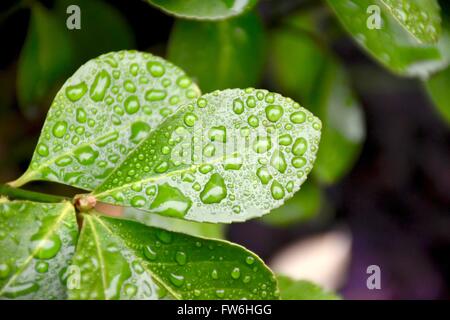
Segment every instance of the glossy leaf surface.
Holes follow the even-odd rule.
[[[426,83],[426,87],[437,109],[442,115],[445,120],[450,124],[450,90],[449,92],[450,84],[450,68],[447,68],[431,77]]]
[[[146,0],[151,4],[170,14],[183,18],[203,20],[216,20],[228,18],[242,13],[252,8],[256,4],[257,0],[177,0]]]
[[[203,239],[146,226],[136,222],[87,214],[84,218],[84,226],[79,240],[74,262],[80,269],[82,274],[80,288],[69,291],[71,299],[156,299],[158,295],[158,285],[168,291],[170,295],[178,299],[276,299],[278,295],[274,276],[258,257],[241,247],[224,241]]]
[[[438,4],[436,0],[428,1],[423,0],[403,1],[398,0],[388,1],[376,1],[364,0],[358,1],[336,0],[327,0],[329,4],[347,31],[354,37],[358,44],[386,67],[394,72],[402,75],[426,77],[430,74],[448,65],[448,57],[442,51],[442,46],[448,46],[448,40],[446,36],[436,45],[428,43],[438,41],[440,30],[440,21]],[[378,7],[377,11],[369,11],[369,7],[374,5]],[[379,24],[374,20],[378,15],[379,10]],[[410,9],[403,9],[408,5]]]
[[[169,43],[168,59],[181,67],[195,79],[204,92],[210,92],[217,89],[238,88],[243,88],[257,85],[261,73],[264,60],[264,31],[259,17],[253,13],[235,18],[218,22],[205,22],[182,20],[176,21]]]
[[[283,300],[338,300],[341,298],[334,293],[328,292],[317,285],[311,282],[304,280],[294,280],[288,277],[279,275],[278,274],[277,278],[279,286],[281,298]]]
[[[153,131],[92,194],[102,201],[119,205],[130,206],[158,214],[198,221],[217,222],[241,221],[260,216],[281,205],[299,189],[313,165],[320,137],[321,122],[308,111],[292,100],[264,90],[246,89],[232,89],[204,95],[195,102],[182,107]]]
[[[12,201],[2,200],[0,207],[0,297],[6,299],[66,299],[67,262],[71,259],[74,252],[77,235],[77,225],[73,206],[69,203],[47,204],[24,201]]]
[[[49,111],[29,168],[25,174],[13,184],[18,185],[34,180],[46,180],[60,182],[90,191],[103,182],[108,175],[148,133],[179,105],[191,100],[200,94],[198,88],[181,70],[172,64],[151,54],[131,51],[122,51],[103,55],[86,63],[66,82],[58,93]]]

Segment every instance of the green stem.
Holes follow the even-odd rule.
[[[30,191],[12,187],[9,185],[0,185],[0,195],[6,196],[10,198],[16,199],[50,203],[59,202],[66,200],[70,200],[71,199],[61,196],[51,195],[38,192]]]

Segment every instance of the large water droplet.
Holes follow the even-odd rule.
[[[10,275],[11,271],[11,267],[6,263],[0,263],[0,279],[5,279]]]
[[[228,156],[225,160],[224,167],[226,170],[238,170],[242,167],[243,163],[243,158],[238,155],[233,155],[229,157]]]
[[[90,95],[91,99],[97,102],[101,101],[105,98],[106,92],[109,87],[111,83],[111,78],[109,74],[106,70],[102,70],[97,74],[95,79],[90,89]]]
[[[61,241],[58,235],[54,234],[47,236],[42,233],[38,233],[31,237],[31,242],[29,247],[30,251],[36,258],[41,259],[50,259],[54,257],[59,251],[61,247]]]
[[[82,98],[87,91],[87,86],[85,82],[81,82],[81,83],[75,85],[69,86],[66,89],[66,94],[67,98],[73,102],[77,101]]]
[[[124,103],[125,109],[128,114],[133,114],[137,112],[140,108],[140,104],[139,100],[137,96],[132,95],[127,98]]]
[[[150,206],[150,208],[153,212],[158,213],[164,215],[176,217],[183,217],[188,211],[192,205],[192,201],[187,197],[178,189],[169,185],[170,184],[164,183],[166,184],[159,185],[157,194]]]
[[[185,252],[179,251],[178,251],[175,256],[175,261],[180,265],[185,265],[187,261],[187,256]]]
[[[153,77],[160,77],[164,75],[165,71],[165,69],[161,62],[155,61],[149,61],[147,64],[147,69]]]
[[[78,108],[76,112],[76,120],[80,123],[85,123],[87,119],[87,115],[84,109],[80,108]]]
[[[78,162],[83,165],[90,165],[94,163],[97,158],[99,154],[99,152],[94,150],[92,147],[88,146],[84,146],[74,151],[74,155]]]
[[[306,152],[307,148],[307,140],[302,137],[298,138],[297,138],[292,148],[292,153],[297,156],[301,156]]]
[[[41,143],[39,145],[38,143],[37,149],[37,153],[41,156],[46,157],[44,156],[48,156],[49,152],[48,148],[45,144]]]
[[[282,117],[283,113],[283,109],[281,106],[277,105],[270,105],[265,108],[266,116],[268,120],[272,122],[276,122]]]
[[[169,277],[172,284],[177,287],[181,287],[184,283],[184,276],[180,275],[177,275],[173,273],[171,273]]]
[[[146,202],[146,199],[142,196],[138,196],[140,195],[133,197],[130,202],[133,207],[139,208],[144,206]]]
[[[292,165],[296,168],[300,168],[304,166],[307,162],[305,158],[303,157],[294,157],[292,160]]]
[[[147,137],[151,129],[150,125],[144,122],[140,121],[136,122],[131,125],[131,131],[130,140],[134,143],[136,144],[140,142]]]
[[[227,189],[223,178],[219,173],[215,173],[211,175],[209,180],[200,194],[200,198],[203,203],[207,204],[218,203],[224,199],[227,195]]]
[[[256,173],[262,184],[268,184],[272,178],[268,169],[264,167],[259,167],[261,168],[258,168]]]
[[[146,100],[151,102],[155,101],[159,101],[165,99],[167,95],[167,93],[165,90],[155,89],[151,89],[146,92],[145,97]]]
[[[292,113],[290,117],[291,122],[298,124],[303,123],[306,119],[306,114],[302,111],[298,111],[293,113]]]
[[[197,116],[193,113],[187,112],[184,117],[184,122],[187,126],[191,127],[194,126],[195,123],[197,119]]]
[[[280,150],[276,150],[273,154],[270,161],[271,166],[278,170],[280,173],[284,173],[286,171],[287,165],[284,155]]]
[[[244,110],[244,104],[242,100],[238,98],[233,101],[233,111],[237,114],[242,114]]]
[[[284,188],[283,187],[278,181],[274,180],[271,186],[271,192],[272,196],[275,200],[279,200],[283,198],[284,198],[285,194]]]

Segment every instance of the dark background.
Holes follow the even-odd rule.
[[[366,140],[359,158],[350,173],[338,183],[326,189],[327,198],[334,209],[332,216],[287,228],[275,228],[256,220],[230,226],[227,232],[229,240],[240,243],[259,254],[263,259],[269,259],[282,248],[293,241],[340,226],[347,226],[351,231],[353,242],[348,279],[341,292],[345,298],[424,299],[446,299],[450,297],[450,133],[449,126],[435,110],[420,81],[406,80],[392,75],[367,58],[349,37],[338,37],[333,43],[333,48],[349,70],[352,84],[362,104],[367,128]],[[36,113],[25,115],[18,106],[15,91],[17,61],[27,33],[29,18],[29,10],[18,10],[0,20],[1,57],[0,70],[1,103],[0,108],[0,182],[14,180],[28,165],[49,105],[38,106]],[[124,15],[135,34],[136,50],[146,50],[164,56],[165,47],[174,19],[139,0],[109,0]],[[277,24],[280,18],[302,5],[304,1],[267,1],[261,1],[259,9],[267,28]],[[366,266],[378,264],[383,272],[383,290],[368,291],[366,287]],[[48,184],[33,184],[32,188],[59,193],[72,192],[67,187]],[[5,12],[14,5],[15,1],[1,1],[0,12]],[[449,14],[450,1],[441,1],[442,5]],[[52,1],[41,1],[47,7],[52,8]],[[270,87],[270,79],[265,79],[262,86]]]

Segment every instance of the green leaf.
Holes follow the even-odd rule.
[[[450,67],[432,76],[426,83],[426,87],[436,107],[446,121],[450,124],[450,94],[449,90],[450,86]]]
[[[123,217],[127,219],[137,221],[146,225],[156,227],[175,232],[181,232],[189,235],[196,236],[219,239],[225,239],[224,229],[225,229],[223,224],[217,224],[203,223],[179,219],[155,214],[152,214],[130,207],[124,209]]]
[[[10,202],[3,199],[0,203],[0,297],[8,299],[64,299],[66,295],[66,288],[65,281],[67,261],[71,259],[74,252],[77,234],[77,226],[74,207],[68,202],[55,204],[47,204],[24,201],[16,201]]]
[[[320,188],[316,185],[310,182],[305,182],[297,193],[282,206],[272,211],[267,215],[262,218],[263,221],[271,225],[283,227],[289,226],[312,219],[319,211],[323,200]]]
[[[314,176],[322,182],[329,184],[336,182],[341,178],[351,169],[359,154],[360,149],[365,137],[365,125],[360,105],[351,88],[345,71],[331,54],[322,49],[318,40],[311,37],[308,33],[294,32],[289,29],[281,29],[273,33],[272,40],[272,68],[275,81],[279,86],[281,91],[293,96],[306,104],[324,123],[321,142],[313,172]]]
[[[151,4],[168,13],[183,18],[205,20],[218,20],[227,18],[238,15],[252,8],[257,2],[257,0],[210,0],[206,1],[202,0],[146,0]]]
[[[341,297],[333,293],[326,291],[317,285],[311,282],[303,280],[299,280],[297,281],[285,276],[279,275],[277,277],[281,298],[283,300],[340,300]]]
[[[33,180],[46,180],[59,182],[91,191],[102,182],[109,174],[147,134],[180,104],[186,103],[199,95],[198,87],[178,68],[172,64],[151,54],[132,51],[121,51],[103,55],[86,63],[65,83],[56,96],[48,114],[29,168],[23,176],[13,183],[14,187]]]
[[[75,2],[71,0],[57,0],[55,11],[58,15],[59,23],[59,27],[64,29],[73,44],[74,60],[74,65],[78,66],[84,63],[88,60],[107,52],[126,49],[130,49],[134,47],[134,36],[132,30],[123,16],[118,10],[106,2],[101,0],[91,1],[93,0],[79,0],[75,3],[81,8],[81,29],[71,30],[65,28],[66,21],[70,15],[66,13],[66,9]]]
[[[196,79],[202,89],[207,93],[217,89],[236,88],[243,88],[256,85],[260,77],[264,60],[264,31],[259,17],[253,13],[236,18],[219,22],[202,22],[182,20],[177,20],[171,35],[168,51],[168,59],[186,70],[190,75]]]
[[[232,89],[204,95],[195,102],[181,107],[146,138],[127,158],[93,193],[98,200],[122,206],[130,206],[153,213],[195,221],[222,222],[242,221],[260,216],[281,205],[299,189],[313,165],[320,137],[321,121],[291,99],[263,90],[245,89]]]
[[[23,111],[27,114],[33,113],[33,108],[46,97],[59,81],[63,80],[67,76],[71,69],[73,56],[71,49],[71,44],[65,29],[65,25],[60,25],[56,16],[38,3],[34,3],[32,7],[30,23],[28,33],[20,57],[18,64],[17,92],[19,103]]]
[[[74,264],[82,270],[80,288],[69,290],[69,298],[77,299],[158,299],[158,286],[168,291],[170,295],[178,299],[277,299],[276,281],[273,274],[257,256],[239,246],[223,241],[203,239],[146,226],[142,224],[125,220],[93,215],[85,215],[83,227],[74,259]]]
[[[441,28],[440,24],[439,7],[436,0],[415,0],[409,1],[391,0],[380,0],[374,1],[368,0],[354,1],[350,2],[346,0],[328,0],[328,4],[332,8],[347,31],[354,37],[358,44],[386,67],[397,74],[408,76],[417,76],[426,77],[430,74],[445,67],[449,62],[449,57],[442,52],[441,48],[449,43],[446,35],[438,45],[429,44],[438,40]],[[379,29],[371,29],[367,27],[372,23],[374,13],[368,13],[368,8],[375,3],[380,10],[381,24]],[[408,10],[404,9],[406,6],[410,6]]]

